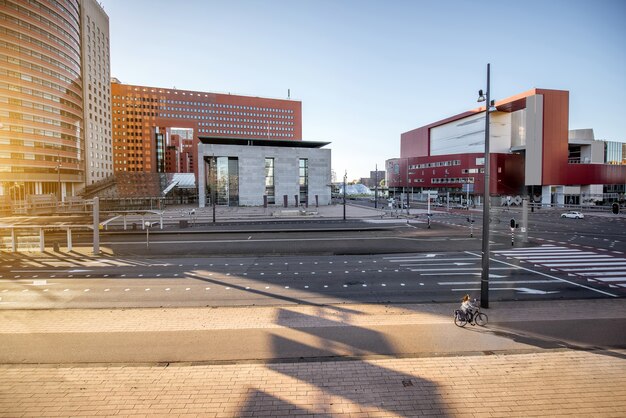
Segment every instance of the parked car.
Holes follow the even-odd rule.
[[[572,211],[568,212],[561,214],[561,218],[565,218],[582,219],[584,218],[584,215],[580,212],[575,211]]]

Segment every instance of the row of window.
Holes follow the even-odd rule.
[[[287,115],[275,115],[263,113],[254,113],[230,111],[219,110],[203,109],[188,109],[176,107],[166,107],[161,110],[172,111],[184,112],[197,113],[218,114],[225,115],[246,116],[259,117],[269,118],[288,119],[293,119],[293,116]]]
[[[244,123],[254,123],[266,125],[284,125],[293,126],[292,122],[280,121],[267,121],[256,119],[246,119],[232,118],[216,117],[211,119],[215,120],[224,121]],[[198,125],[201,126],[221,126],[221,124],[217,124],[213,122],[199,122]],[[247,126],[241,126],[243,128]],[[231,126],[234,127],[239,127],[237,126]]]
[[[225,134],[236,135],[255,136],[264,137],[269,136],[267,131],[249,132],[228,130],[210,129],[199,129],[200,134],[201,133]],[[293,134],[278,133],[274,131],[270,131],[272,137],[293,137]]]
[[[432,178],[431,181],[432,184],[439,184],[443,183],[447,184],[451,183],[464,184],[474,184],[475,181],[474,177],[462,177],[458,178]],[[418,180],[422,180],[424,179],[420,179]],[[416,182],[418,181],[413,181]]]
[[[218,103],[200,102],[184,101],[164,99],[160,99],[159,103],[191,106],[210,107],[225,109],[232,109],[256,111],[283,113],[292,114],[295,112],[290,109],[270,108],[266,107],[249,106],[225,104]],[[113,100],[144,101],[156,102],[158,100],[153,98],[135,97],[114,95]],[[188,109],[179,109],[177,110],[194,112],[198,110]],[[123,102],[120,107],[127,107]],[[171,110],[171,107],[166,109]]]
[[[244,120],[239,118],[223,118],[212,116],[203,116],[191,115],[177,114],[163,113],[159,113],[154,116],[169,118],[194,119],[200,120],[215,119],[225,120],[227,119],[235,121],[238,120]],[[240,116],[265,117],[269,117],[272,115],[260,114],[245,114],[237,112],[224,112],[221,114],[228,114]],[[277,118],[281,118],[293,120],[293,116],[277,116]],[[124,114],[123,110],[121,113]]]
[[[433,162],[418,164],[409,166],[409,169],[414,169],[429,168],[433,167],[452,166],[456,166],[461,165],[461,161],[459,160],[450,160],[452,161],[447,161]]]
[[[233,124],[211,123],[201,123],[200,126],[224,127],[227,128],[251,129],[263,129],[275,131],[293,131],[293,128],[289,127],[275,126],[269,124],[264,126],[265,125],[243,125]]]

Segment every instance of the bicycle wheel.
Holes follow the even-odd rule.
[[[488,320],[488,316],[484,313],[480,312],[481,313],[477,313],[474,318],[475,323],[480,326],[484,326],[487,324]]]
[[[455,325],[460,326],[458,327],[463,327],[467,324],[467,320],[465,316],[459,311],[455,311],[454,321]]]

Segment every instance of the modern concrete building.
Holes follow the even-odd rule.
[[[0,194],[13,201],[24,201],[30,195],[55,194],[59,200],[75,194],[88,182],[111,173],[111,147],[108,85],[109,56],[108,18],[95,0],[35,0],[25,1],[7,0],[0,4]]]
[[[265,139],[291,141],[302,141],[301,101],[274,99],[154,87],[139,86],[123,84],[116,79],[112,79],[111,87],[112,95],[113,141],[113,162],[115,171],[154,172],[165,172],[165,163],[167,147],[172,147],[172,134],[184,129],[192,131],[193,142],[191,159],[191,165],[198,161],[197,148],[200,136],[231,138]],[[193,170],[197,175],[197,166]]]
[[[101,6],[94,0],[81,0],[81,24],[82,56],[84,104],[85,171],[85,184],[89,185],[104,179],[113,174],[113,160],[111,128],[111,100],[110,79],[109,18]]]
[[[230,138],[205,137],[201,135],[198,147],[199,165],[198,164],[199,207],[209,206],[214,200],[217,205],[241,206],[282,205],[286,206],[313,205],[329,205],[331,197],[331,150],[322,148],[330,143],[324,142]]]
[[[521,202],[522,196],[530,196],[532,200],[547,204],[580,203],[604,199],[603,186],[626,184],[626,166],[605,163],[603,142],[594,140],[592,130],[569,131],[569,91],[533,89],[518,95],[496,102],[490,113],[490,189],[493,196],[507,197],[508,201]],[[401,157],[386,161],[387,181],[391,190],[420,192],[426,189],[454,196],[456,202],[464,198],[475,203],[482,197],[484,176],[485,116],[483,106],[401,134]]]

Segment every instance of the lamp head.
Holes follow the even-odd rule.
[[[151,222],[147,221],[146,220],[144,224],[146,227],[150,227],[151,226]]]
[[[484,93],[482,89],[478,91],[479,98],[478,96],[477,102],[482,102],[486,100],[485,94]]]

